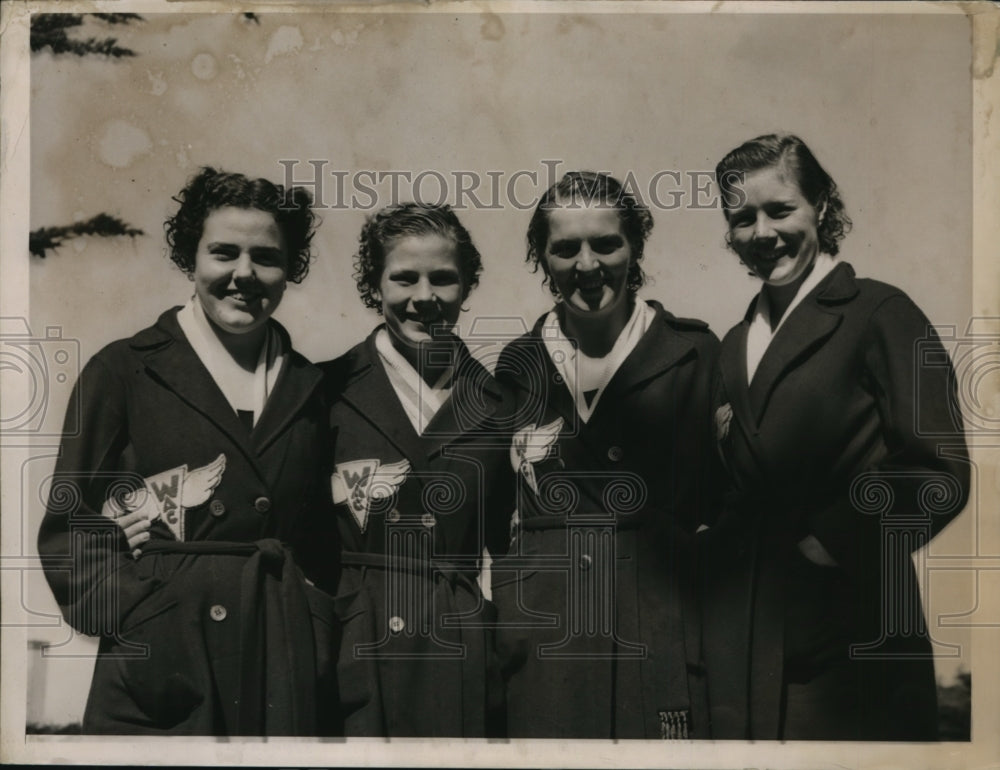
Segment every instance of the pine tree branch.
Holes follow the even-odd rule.
[[[34,256],[45,258],[48,252],[61,246],[65,240],[85,235],[93,235],[101,237],[126,236],[133,237],[144,235],[144,231],[130,225],[118,218],[105,213],[101,213],[87,220],[64,226],[45,227],[29,232],[29,252]]]

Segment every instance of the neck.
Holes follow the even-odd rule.
[[[575,341],[584,355],[594,358],[602,358],[610,352],[631,316],[635,301],[634,296],[609,308],[605,312],[581,314],[576,313],[566,307],[565,303],[559,306],[560,322],[565,335]]]
[[[457,338],[450,335],[431,341],[413,344],[399,338],[390,329],[389,334],[394,349],[401,354],[428,385],[432,386],[436,384],[447,369],[456,363],[457,348]]]
[[[223,345],[240,367],[249,372],[255,371],[259,360],[261,350],[267,334],[267,324],[242,334],[233,334],[218,327],[209,320],[209,326]]]

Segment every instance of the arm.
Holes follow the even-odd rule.
[[[954,372],[950,366],[927,366],[917,359],[916,341],[926,338],[930,322],[908,297],[900,293],[885,299],[871,316],[863,350],[864,368],[877,402],[886,456],[856,478],[854,492],[815,512],[809,520],[811,532],[829,555],[849,571],[859,569],[860,549],[881,544],[882,516],[864,512],[870,502],[863,499],[866,491],[888,490],[888,516],[929,522],[933,537],[962,510],[968,498],[970,478],[967,450],[960,420],[951,410],[955,400]],[[947,360],[947,354],[934,336],[932,343],[941,361]],[[938,449],[948,445],[946,456]]]
[[[124,386],[103,361],[95,357],[84,369],[71,397],[81,405],[82,421],[77,435],[64,435],[54,474],[48,503],[39,534],[38,545],[47,580],[64,615],[73,627],[86,634],[112,636],[120,629],[121,619],[159,584],[152,578],[141,578],[124,532],[116,523],[101,513],[112,498],[139,487],[141,479],[122,471],[122,454],[128,445]]]

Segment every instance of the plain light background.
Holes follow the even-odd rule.
[[[516,188],[522,200],[538,195],[546,186],[546,161],[633,177],[642,189],[660,171],[710,172],[725,152],[761,132],[790,131],[801,135],[839,185],[855,229],[842,244],[842,256],[861,274],[903,287],[937,326],[965,328],[971,314],[971,56],[969,21],[953,16],[400,13],[260,15],[258,24],[239,15],[147,15],[144,22],[111,28],[92,21],[70,35],[115,36],[136,58],[31,56],[31,228],[69,223],[104,211],[146,231],[135,239],[76,238],[45,259],[30,258],[30,325],[79,340],[82,363],[107,343],[150,325],[166,307],[184,303],[192,286],[165,256],[162,222],[177,207],[170,199],[203,163],[282,181],[284,159],[300,161],[295,178],[310,178],[315,159],[350,179],[356,172],[429,170],[445,174],[453,197],[455,171],[502,174],[502,186],[519,170],[539,175]],[[724,221],[718,207],[696,208],[690,185],[661,184],[666,200],[670,189],[688,188],[678,210],[653,209],[655,224],[643,265],[652,280],[640,296],[659,300],[674,314],[704,318],[720,336],[741,318],[758,286],[724,248]],[[313,360],[334,358],[368,333],[378,317],[361,306],[351,277],[351,255],[366,211],[327,208],[314,243],[319,256],[301,287],[291,286],[276,316],[290,331],[296,347]],[[461,328],[467,333],[474,319],[513,319],[528,326],[551,305],[540,279],[524,264],[524,234],[531,212],[502,199],[500,208],[458,212],[483,254],[485,270]],[[28,719],[62,723],[78,719],[89,682],[89,640],[72,639],[57,658],[31,659]],[[930,613],[968,609],[969,577],[957,574],[930,586]],[[934,542],[944,554],[970,553],[968,514]],[[941,662],[946,679],[969,657],[967,631],[934,628],[935,639],[962,646],[962,656]],[[56,609],[38,572],[27,577],[31,611],[52,613]],[[53,450],[39,449],[30,484],[50,474]],[[43,510],[38,495],[29,495],[27,532],[35,533]],[[39,642],[63,641],[66,629],[39,629]],[[326,176],[324,199],[335,202],[335,177]],[[62,411],[68,391],[54,392],[50,408]]]

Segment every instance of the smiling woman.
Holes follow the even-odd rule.
[[[851,265],[838,259],[840,241],[851,226],[836,186],[802,140],[792,135],[765,135],[749,141],[729,153],[717,166],[731,248],[764,284],[743,318],[724,338],[714,396],[717,447],[727,469],[727,504],[718,526],[704,536],[710,564],[705,595],[705,641],[715,738],[800,740],[934,740],[937,736],[933,656],[910,552],[922,547],[962,510],[968,494],[970,473],[948,356],[922,311],[899,288],[856,276]],[[885,511],[871,510],[872,497],[886,499]],[[925,491],[931,487],[939,492],[932,502]]]
[[[710,379],[718,342],[703,322],[675,317],[658,303],[636,297],[645,277],[639,265],[652,224],[651,214],[611,176],[589,172],[571,172],[543,194],[528,227],[528,261],[541,268],[557,303],[529,332],[506,346],[497,365],[497,379],[513,393],[518,419],[510,447],[510,461],[520,480],[509,552],[492,564],[492,587],[499,614],[498,647],[507,683],[507,722],[510,737],[636,739],[709,737],[705,684],[699,657],[699,623],[693,608],[695,566],[691,546],[696,528],[710,515],[714,467],[708,439]]]
[[[386,322],[342,357],[325,365],[332,393],[331,425],[337,434],[332,488],[344,553],[336,600],[344,631],[337,672],[347,736],[425,736],[478,737],[501,734],[502,698],[491,627],[496,615],[477,584],[483,547],[496,554],[504,549],[512,504],[512,474],[500,435],[506,407],[500,386],[453,332],[463,304],[478,281],[482,262],[469,234],[450,207],[409,203],[382,209],[364,224],[356,262],[358,287],[363,303],[381,313]]]
[[[164,312],[153,326],[104,348],[85,367],[75,388],[83,417],[79,430],[66,430],[39,539],[47,579],[68,621],[81,632],[100,637],[100,648],[82,727],[87,733],[217,735],[317,735],[338,730],[328,659],[334,645],[332,604],[319,587],[332,584],[337,546],[323,458],[329,447],[319,387],[321,372],[292,349],[287,333],[270,317],[282,299],[286,280],[301,280],[309,264],[313,221],[307,192],[205,167],[180,193],[178,213],[166,223],[173,259],[194,283],[195,293],[187,305]]]

